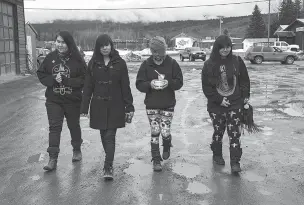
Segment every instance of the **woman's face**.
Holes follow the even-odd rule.
[[[231,46],[227,46],[222,48],[219,50],[220,55],[223,57],[227,57],[231,51],[232,47],[231,49]]]
[[[61,36],[58,36],[56,40],[55,46],[56,44],[56,49],[61,53],[66,53],[68,51],[68,47],[67,45]]]
[[[100,49],[100,53],[105,56],[108,56],[110,54],[111,50],[112,49],[110,44],[109,44],[105,46],[101,46]]]
[[[166,53],[167,52],[162,52],[162,53],[150,48],[151,52],[152,55],[154,60],[159,61],[160,61],[164,60]]]

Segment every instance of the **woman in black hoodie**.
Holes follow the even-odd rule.
[[[150,48],[152,55],[141,64],[137,75],[136,86],[139,91],[146,94],[144,102],[146,106],[146,110],[151,128],[151,152],[154,171],[162,171],[161,163],[162,159],[167,160],[170,156],[170,149],[172,145],[171,142],[172,138],[170,130],[174,112],[174,108],[176,104],[175,92],[183,87],[183,75],[180,66],[176,61],[166,54],[166,43],[164,38],[157,36],[150,40]],[[162,135],[163,147],[163,153],[162,157],[160,156],[159,143],[159,136]]]
[[[49,171],[56,169],[59,150],[61,133],[64,117],[66,118],[68,127],[72,138],[71,142],[73,149],[73,155],[72,162],[79,161],[82,159],[81,148],[82,141],[80,123],[80,108],[82,97],[82,91],[86,69],[86,64],[81,56],[72,36],[66,31],[61,31],[56,37],[56,50],[47,55],[37,72],[38,78],[43,85],[47,87],[45,95],[46,97],[46,106],[49,123],[49,146],[47,150],[50,158],[48,165],[43,168]]]
[[[202,72],[201,81],[202,79],[202,88],[204,93],[208,100],[207,110],[213,122],[214,131],[211,145],[211,149],[213,152],[213,158],[214,162],[221,165],[225,164],[222,154],[222,140],[226,127],[229,138],[230,146],[230,163],[232,172],[240,172],[241,170],[239,161],[240,161],[242,155],[242,151],[240,139],[242,126],[241,122],[242,118],[242,112],[244,105],[248,102],[250,95],[250,81],[247,70],[243,60],[239,57],[232,54],[232,43],[230,38],[225,35],[221,35],[216,39],[209,59],[205,63]]]
[[[86,75],[83,95],[83,99],[81,113],[87,115],[90,106],[90,127],[94,129],[100,130],[102,144],[105,151],[104,176],[105,179],[113,179],[113,164],[115,149],[115,142],[116,132],[118,128],[125,127],[125,122],[130,123],[134,114],[133,97],[131,92],[127,66],[125,61],[120,57],[118,51],[114,49],[114,45],[112,40],[108,35],[104,34],[97,38],[93,55],[89,63]]]

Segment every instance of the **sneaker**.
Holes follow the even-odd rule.
[[[221,165],[225,165],[225,160],[224,162],[223,156],[213,155],[213,160],[216,164]]]
[[[232,173],[236,173],[241,172],[240,163],[238,162],[233,162],[235,163],[231,163],[231,171]]]
[[[82,155],[81,151],[77,150],[75,151],[73,151],[72,163],[73,162],[81,161],[82,159]]]
[[[153,158],[153,170],[157,172],[163,171],[162,170],[162,166],[159,158],[155,158],[154,160]]]
[[[106,180],[113,180],[113,171],[114,173],[113,167],[107,167],[109,168],[104,168],[103,173],[103,178]]]

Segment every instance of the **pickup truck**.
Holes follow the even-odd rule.
[[[183,61],[185,60],[183,59],[189,59],[189,61],[195,61],[195,59],[200,59],[204,61],[206,60],[206,52],[204,51],[199,47],[188,47],[186,48],[182,51],[180,53],[180,60]]]

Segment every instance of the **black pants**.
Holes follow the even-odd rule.
[[[241,144],[240,140],[241,134],[241,122],[240,122],[242,115],[241,109],[236,109],[231,111],[223,112],[209,112],[209,114],[212,120],[213,124],[214,131],[212,139],[211,149],[216,153],[214,154],[221,154],[221,149],[223,137],[224,134],[227,127],[227,133],[229,138],[230,146],[230,158],[234,160],[239,161],[242,154]]]
[[[73,148],[73,150],[80,150],[81,145],[83,141],[81,136],[80,117],[80,103],[74,104],[60,104],[52,102],[46,102],[46,106],[49,123],[49,145],[48,152],[59,152],[60,141],[63,123],[64,117],[66,118],[68,127],[70,131],[71,139],[71,144]]]
[[[115,150],[116,135],[117,129],[108,129],[106,130],[100,130],[101,139],[102,143],[105,153],[105,162],[104,166],[107,167],[111,166],[113,165]]]

